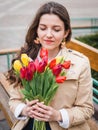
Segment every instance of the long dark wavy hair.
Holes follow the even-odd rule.
[[[69,31],[69,32],[66,38],[66,42],[70,41],[71,35],[71,31],[70,18],[66,8],[62,5],[56,2],[50,2],[46,3],[39,8],[37,12],[35,17],[34,18],[32,23],[27,32],[27,33],[24,46],[21,49],[19,53],[15,59],[13,59],[12,63],[13,65],[13,63],[16,59],[20,59],[20,55],[23,53],[25,53],[34,60],[37,56],[39,50],[41,46],[41,44],[37,44],[33,41],[36,39],[37,35],[37,31],[41,16],[45,14],[54,14],[58,16],[63,22],[64,23],[65,31]],[[14,75],[13,68],[9,71],[9,79],[11,79],[14,83],[16,80],[16,76]],[[18,80],[20,83],[19,79]]]

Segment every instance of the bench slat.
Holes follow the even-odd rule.
[[[4,113],[6,119],[10,127],[13,127],[11,126],[15,123],[16,119],[11,111],[10,111],[8,103],[9,101],[9,96],[6,92],[4,88],[3,88],[1,84],[0,85],[0,100],[1,98],[0,103],[0,108]]]
[[[9,88],[9,83],[6,79],[6,76],[2,73],[0,73],[0,82],[1,84],[4,88],[9,95],[10,86]]]
[[[9,97],[10,99],[9,94],[9,89],[10,89],[8,81],[6,79],[5,75],[2,73],[0,73],[0,108],[3,112],[8,123],[11,128],[13,125],[17,120],[14,116],[14,115],[10,110],[8,102],[9,102]]]

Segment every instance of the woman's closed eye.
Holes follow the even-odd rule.
[[[53,26],[52,30],[53,28],[53,31],[58,32],[62,30],[63,29],[59,26]]]
[[[45,27],[40,27],[40,30],[45,31],[43,30],[47,30],[47,28]],[[53,31],[58,32],[61,30],[59,29],[54,29],[56,28],[52,29]]]
[[[47,27],[45,25],[41,24],[39,25],[39,29],[43,31],[47,29]]]
[[[52,29],[56,32],[62,31],[59,29]]]

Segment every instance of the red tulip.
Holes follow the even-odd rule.
[[[37,69],[38,72],[40,73],[44,72],[45,68],[47,64],[43,59],[39,64],[39,65]]]
[[[24,67],[23,66],[20,70],[20,78],[24,79],[25,77],[26,72],[26,68]]]
[[[33,76],[33,72],[28,68],[26,68],[26,70],[25,79],[29,81],[32,80]]]
[[[69,69],[70,65],[71,65],[71,61],[65,61],[62,65],[65,69]]]
[[[61,73],[62,67],[60,64],[56,64],[58,65],[55,65],[52,69],[53,74],[56,76],[57,76]]]
[[[63,83],[66,79],[66,77],[64,76],[60,76],[56,77],[56,82],[59,83]]]
[[[40,53],[40,57],[43,58],[46,56],[48,57],[48,50],[44,48],[41,48]]]
[[[44,56],[42,60],[46,63],[47,66],[48,62],[48,57],[46,55],[45,58]]]
[[[31,61],[30,63],[29,61],[28,68],[28,69],[32,71],[34,73],[36,71],[36,67],[33,61]]]
[[[36,71],[39,65],[39,60],[36,58],[34,62],[36,69]]]
[[[56,64],[56,59],[53,59],[49,64],[50,69],[52,69]]]

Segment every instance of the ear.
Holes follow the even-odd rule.
[[[68,29],[65,33],[64,37],[65,39],[68,35],[69,34],[69,30]]]

